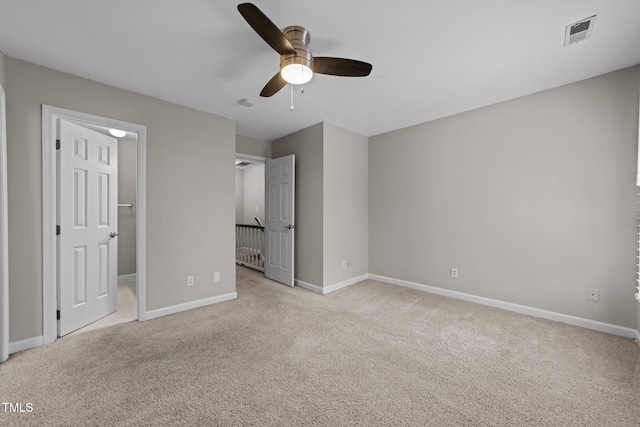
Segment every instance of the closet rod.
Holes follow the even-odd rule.
[[[119,202],[118,207],[133,207],[133,204],[132,203],[128,203],[120,204]]]

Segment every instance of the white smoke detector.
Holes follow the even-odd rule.
[[[566,26],[565,33],[565,37],[564,46],[569,46],[567,45],[574,44],[586,40],[590,38],[595,24],[596,15],[584,19],[574,23]]]

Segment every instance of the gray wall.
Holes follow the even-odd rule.
[[[5,57],[4,53],[0,50],[0,86],[5,87]]]
[[[147,311],[235,292],[234,235],[234,185],[235,123],[231,120],[101,84],[6,57],[7,125],[8,130],[10,309],[10,341],[16,341],[42,335],[41,178],[41,103],[141,124],[147,127]],[[186,275],[195,275],[195,286],[186,287]],[[221,271],[221,282],[213,284],[214,271]]]
[[[294,270],[295,278],[311,284],[322,287],[323,283],[323,123],[315,125],[280,139],[273,141],[273,158],[294,154],[296,158],[295,183],[295,263]]]
[[[241,135],[236,135],[236,152],[238,153],[250,155],[267,158],[272,158],[272,142],[268,141]]]
[[[244,224],[257,225],[254,217],[259,217],[264,224],[265,220],[265,166],[263,162],[254,166],[244,169],[244,198],[243,202],[244,208],[244,214],[243,218]]]
[[[368,273],[368,141],[366,137],[325,122],[323,139],[324,159],[323,191],[324,195],[323,214],[323,286],[329,286]],[[343,261],[348,261],[350,265],[347,269],[343,269]]]
[[[244,170],[240,169],[236,169],[235,176],[235,210],[236,214],[235,216],[236,220],[236,224],[244,224]]]
[[[126,137],[118,139],[118,203],[132,203],[134,207],[118,207],[118,276],[136,274],[136,221],[137,203],[136,199],[137,147],[137,143],[135,139]]]
[[[367,274],[368,270],[368,151],[367,138],[329,123],[320,123],[273,142],[273,158],[296,154],[296,227],[295,278],[319,287],[325,287]],[[349,261],[350,267],[343,270],[342,261]]]
[[[236,168],[236,224],[258,225],[254,218],[258,216],[264,224],[265,216],[264,208],[265,200],[265,167],[264,163],[259,163],[251,167],[240,169]]]
[[[635,326],[638,307],[632,297],[635,285],[636,227],[636,192],[635,182],[638,136],[638,71],[636,67],[450,117],[369,138],[369,269],[371,273],[467,293],[628,327]],[[600,302],[587,302],[587,287],[600,289]],[[459,268],[459,279],[450,277],[451,267]]]

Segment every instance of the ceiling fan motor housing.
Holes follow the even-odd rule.
[[[313,61],[313,57],[308,47],[310,40],[310,33],[305,28],[298,26],[289,26],[282,31],[284,35],[294,48],[296,52],[295,54],[287,54],[281,55],[280,64],[281,69],[290,64],[299,64],[307,66],[314,72]]]

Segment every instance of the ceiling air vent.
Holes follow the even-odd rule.
[[[584,19],[574,23],[567,26],[565,32],[565,37],[564,46],[569,46],[567,45],[574,44],[586,40],[590,38],[595,24],[596,15]]]

